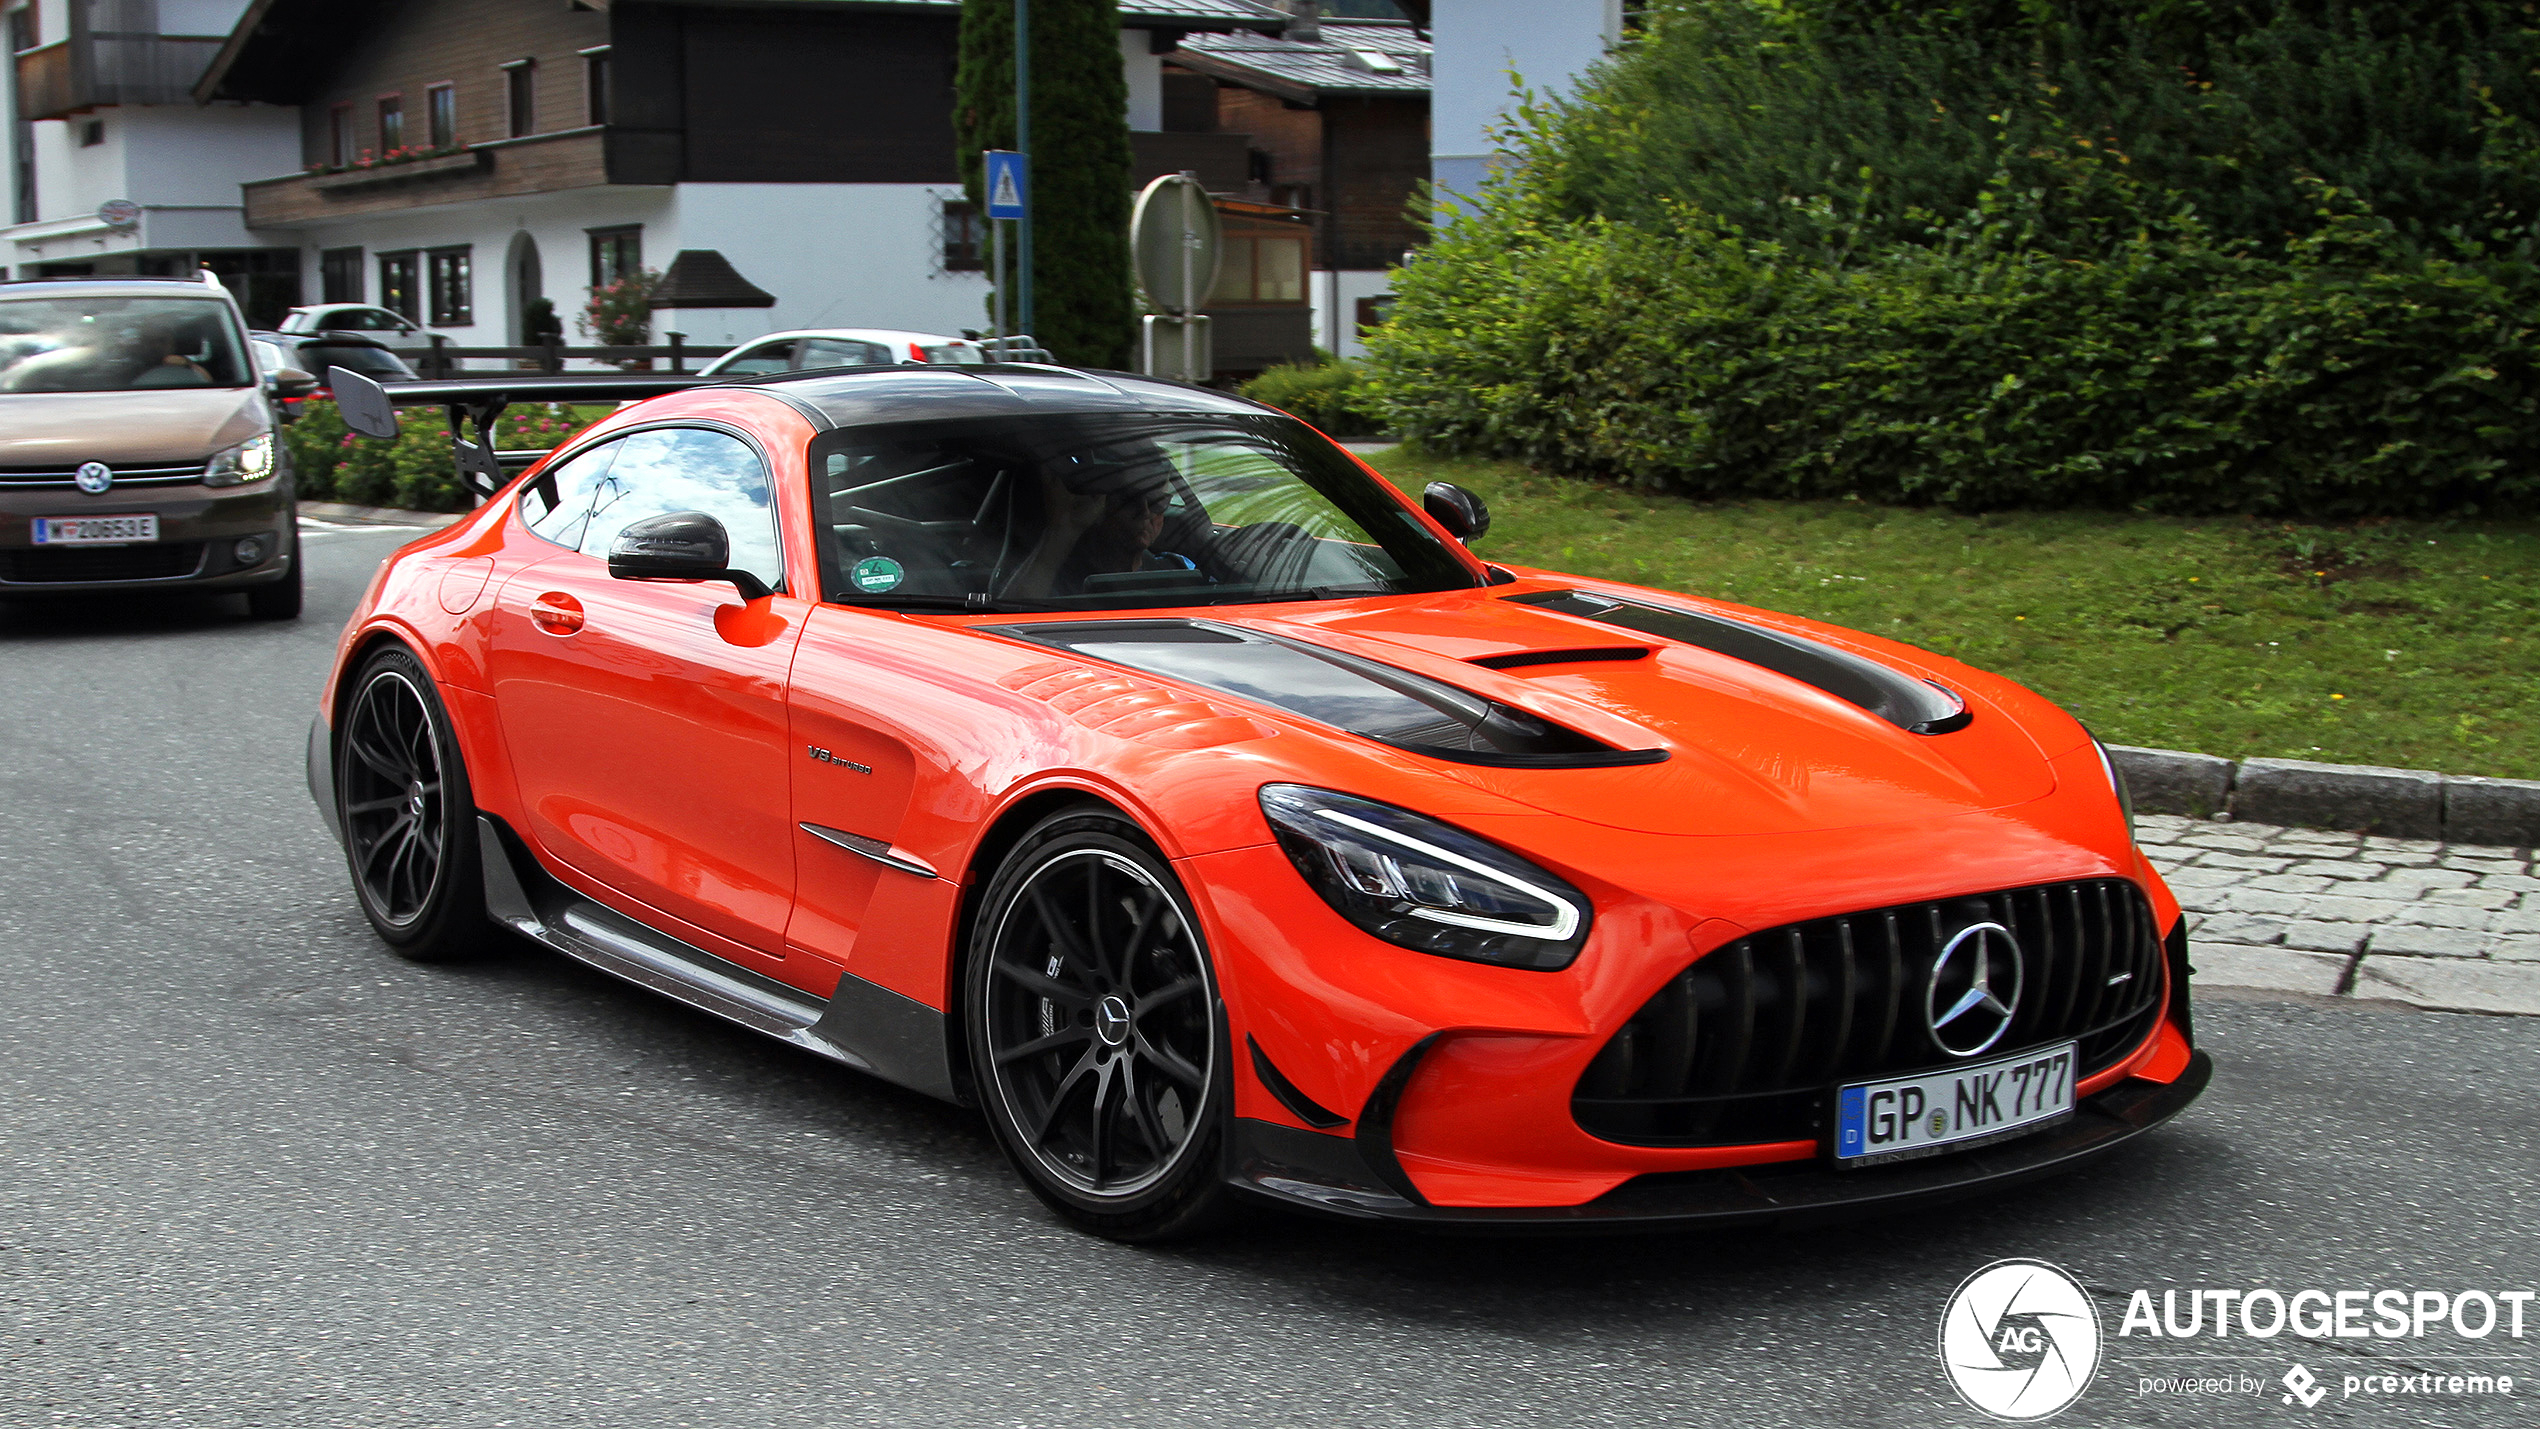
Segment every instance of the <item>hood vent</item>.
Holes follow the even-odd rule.
[[[1108,620],[982,627],[984,631],[1252,699],[1424,756],[1469,764],[1519,768],[1588,768],[1657,763],[1669,757],[1664,749],[1624,750],[1443,682],[1317,646],[1217,623],[1185,620]]]
[[[1955,693],[1850,652],[1814,641],[1726,618],[1572,590],[1510,596],[1503,599],[1700,647],[1777,672],[1839,697],[1913,734],[1938,735],[1960,730],[1972,722],[1972,713]]]
[[[1655,652],[1649,646],[1621,646],[1531,650],[1468,658],[1467,663],[1495,670],[1507,670],[1540,666],[1632,661],[1646,658]]]

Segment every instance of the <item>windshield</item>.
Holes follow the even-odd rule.
[[[74,392],[186,387],[239,387],[255,381],[242,351],[228,304],[213,298],[46,295],[0,299],[0,392]]]
[[[864,428],[825,434],[811,452],[827,597],[842,603],[1016,609],[1101,609],[1216,604],[1461,588],[1482,583],[1475,569],[1331,444],[1289,418],[1103,414]]]

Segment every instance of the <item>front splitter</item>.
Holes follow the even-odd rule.
[[[1253,1196],[1316,1214],[1397,1222],[1441,1231],[1609,1233],[1770,1225],[1805,1226],[1882,1216],[1984,1193],[2076,1169],[2158,1127],[2189,1105],[2211,1081],[2212,1062],[2197,1051],[2174,1082],[2162,1084],[2130,1079],[2078,1103],[2073,1119],[2017,1141],[1896,1165],[1844,1170],[1810,1162],[1642,1175],[1587,1203],[1562,1207],[1449,1207],[1421,1204],[1401,1195],[1364,1160],[1356,1140],[1253,1119],[1236,1119],[1230,1145],[1231,1185]]]

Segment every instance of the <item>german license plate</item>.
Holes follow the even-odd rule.
[[[110,516],[35,518],[33,522],[33,540],[35,545],[107,545],[157,541],[159,536],[158,517],[153,513]]]
[[[1868,1165],[1960,1150],[2025,1134],[2073,1116],[2076,1044],[2068,1042],[1984,1062],[1914,1076],[1844,1085],[1837,1092],[1833,1159],[1844,1165]]]

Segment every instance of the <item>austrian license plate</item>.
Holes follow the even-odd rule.
[[[2068,1042],[2007,1057],[1914,1076],[1845,1085],[1836,1094],[1834,1160],[1845,1165],[1868,1165],[1954,1151],[2022,1135],[2073,1116],[2077,1044]]]
[[[33,540],[35,545],[109,545],[156,541],[159,537],[158,516],[146,513],[114,516],[35,518],[33,522]]]

